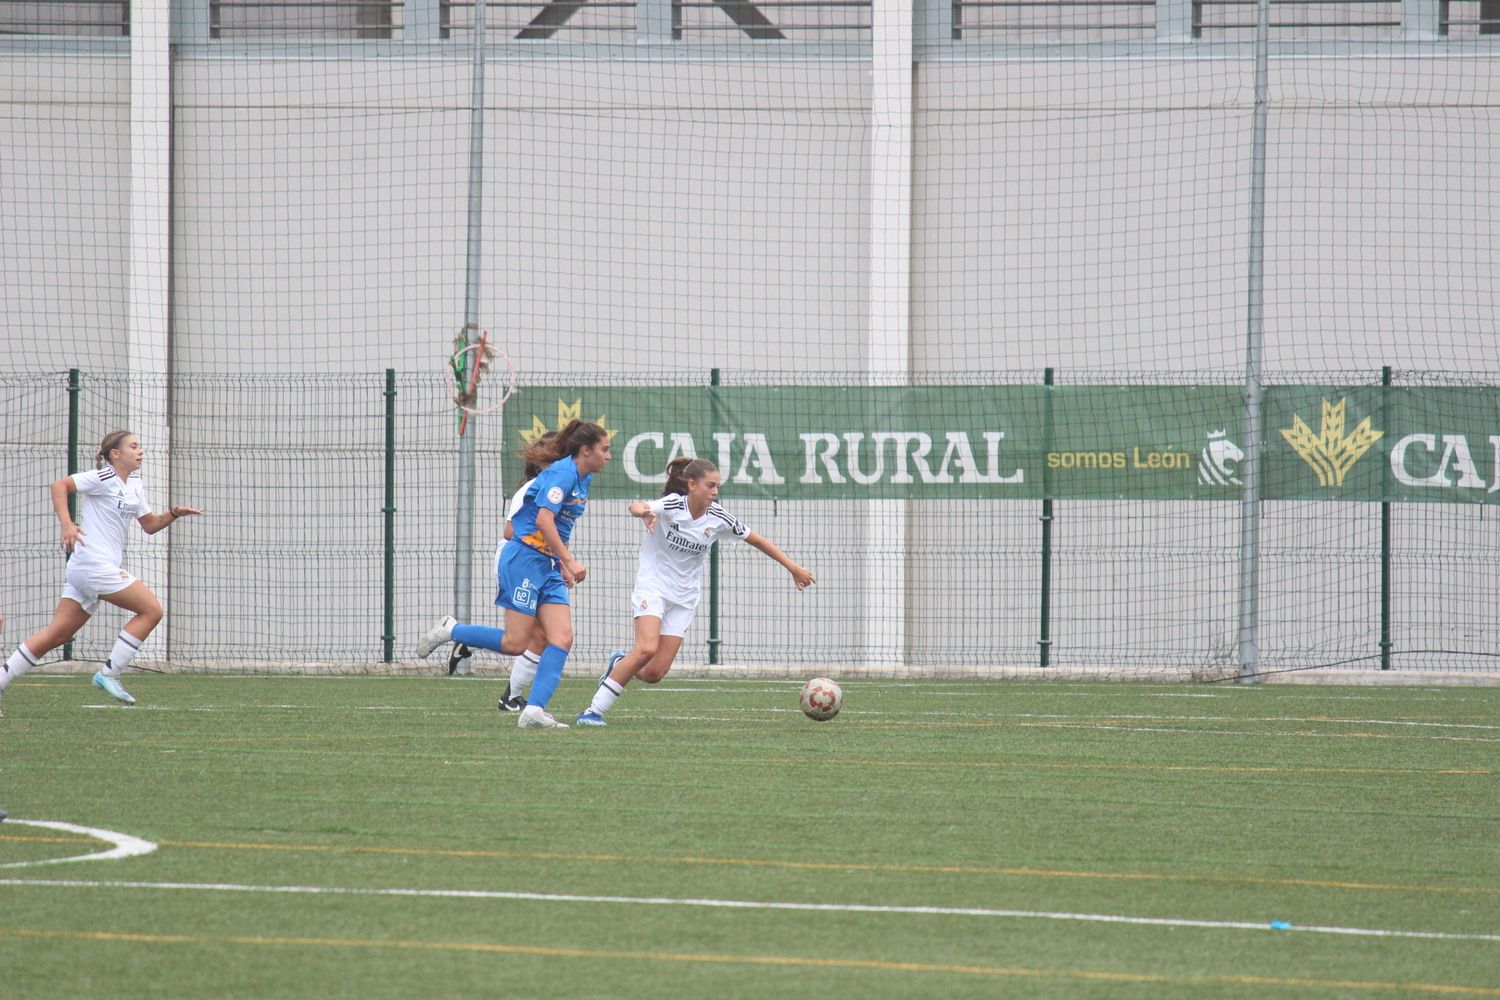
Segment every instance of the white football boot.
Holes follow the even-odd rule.
[[[544,709],[534,704],[528,704],[520,713],[518,717],[518,728],[524,729],[533,728],[541,729],[558,728],[569,728],[567,724],[559,722]]]

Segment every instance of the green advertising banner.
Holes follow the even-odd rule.
[[[605,499],[639,498],[660,492],[668,460],[681,454],[713,459],[723,474],[725,496],[774,499],[973,499],[978,498],[1239,499],[1243,485],[1245,406],[1238,386],[1005,386],[984,387],[689,387],[611,388],[525,387],[503,409],[506,483],[520,479],[519,452],[538,436],[577,418],[602,423],[612,434],[614,460],[593,482],[592,496]],[[1263,498],[1500,502],[1500,389],[1294,386],[1266,388],[1262,405]]]
[[[1492,388],[1438,387],[1294,387],[1268,388],[1263,406],[1265,436],[1263,496],[1275,499],[1500,503],[1500,390]]]

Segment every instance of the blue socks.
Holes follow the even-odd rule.
[[[560,683],[569,651],[550,644],[543,652],[536,670],[536,676],[530,691],[529,702],[544,709]],[[502,653],[504,630],[488,626],[463,624],[456,624],[451,631],[452,641],[472,647]]]
[[[542,653],[535,680],[532,686],[528,702],[544,709],[560,683],[569,650],[549,644]]]
[[[503,653],[501,644],[504,637],[504,630],[492,627],[479,625],[455,624],[451,631],[453,641],[475,648],[485,649],[498,653]]]

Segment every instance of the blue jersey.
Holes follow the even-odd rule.
[[[575,524],[585,511],[592,475],[580,476],[576,463],[570,455],[554,462],[539,474],[527,490],[520,511],[512,518],[513,540],[547,555],[554,555],[536,526],[537,515],[542,508],[552,511],[560,539],[566,544],[569,540]]]

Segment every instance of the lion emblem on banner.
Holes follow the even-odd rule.
[[[1200,484],[1224,486],[1243,485],[1237,474],[1239,464],[1245,457],[1242,449],[1227,437],[1227,430],[1216,430],[1209,433],[1207,443],[1201,451],[1198,466],[1198,477]]]

